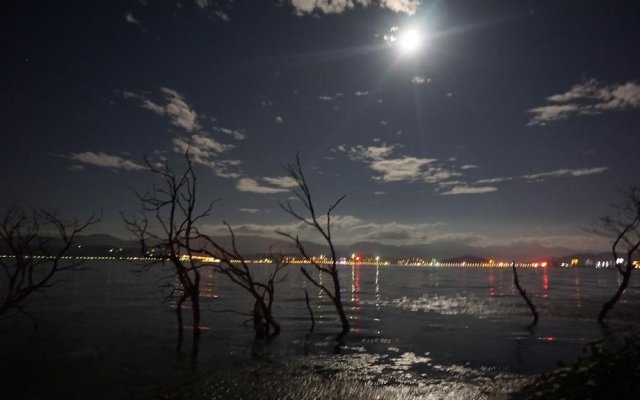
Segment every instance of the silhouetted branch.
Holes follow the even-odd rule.
[[[281,209],[296,219],[311,227],[322,236],[330,251],[330,263],[328,267],[324,267],[317,262],[307,252],[304,245],[298,236],[294,236],[288,233],[277,231],[278,234],[293,241],[302,256],[319,271],[329,275],[333,284],[333,290],[331,290],[310,275],[305,268],[301,267],[302,274],[313,284],[327,294],[333,303],[342,325],[342,331],[341,336],[347,333],[351,328],[342,304],[337,266],[337,258],[331,230],[331,214],[346,196],[342,196],[329,207],[325,215],[326,222],[321,223],[316,211],[311,192],[304,174],[299,155],[296,153],[296,163],[283,166],[290,176],[296,181],[298,187],[293,193],[301,202],[308,218],[296,211],[290,202],[280,204]]]
[[[256,339],[269,338],[280,334],[280,326],[273,316],[273,304],[275,296],[275,284],[285,279],[278,276],[287,264],[283,257],[274,254],[270,249],[270,260],[275,264],[266,281],[259,281],[255,278],[247,260],[243,257],[238,248],[235,232],[229,223],[225,221],[223,223],[227,230],[231,243],[231,247],[227,248],[208,235],[201,233],[196,229],[197,237],[203,245],[195,250],[210,257],[220,259],[220,263],[212,266],[215,271],[228,277],[232,282],[245,290],[254,299],[253,320]]]
[[[598,321],[603,324],[608,314],[619,300],[630,281],[631,274],[635,266],[633,258],[638,252],[640,245],[640,233],[638,229],[640,226],[640,187],[633,187],[624,193],[625,199],[620,203],[614,206],[618,211],[616,216],[606,216],[601,219],[600,222],[592,231],[598,234],[614,238],[611,248],[613,258],[613,262],[618,272],[622,277],[621,283],[611,299],[604,304],[598,316]]]
[[[33,293],[50,287],[56,283],[54,277],[59,273],[65,271],[78,270],[81,263],[65,257],[73,246],[79,234],[100,220],[99,216],[93,215],[83,221],[76,220],[66,221],[58,213],[48,210],[33,211],[27,212],[16,205],[7,209],[0,218],[0,244],[8,250],[9,258],[0,258],[0,265],[5,276],[6,284],[2,289],[0,302],[0,316],[16,310],[28,316],[35,322],[34,316],[22,307],[22,303]],[[59,242],[54,243],[53,239]]]
[[[197,177],[187,149],[185,153],[186,168],[180,174],[171,169],[168,162],[154,163],[146,156],[144,160],[148,168],[161,183],[142,193],[134,192],[140,203],[141,212],[137,215],[120,214],[129,231],[137,240],[143,255],[153,257],[142,269],[147,270],[153,266],[169,262],[173,268],[173,275],[178,281],[166,298],[178,298],[177,317],[180,330],[182,325],[181,304],[188,299],[191,304],[194,333],[200,335],[200,314],[199,297],[201,276],[199,270],[202,265],[194,257],[191,243],[197,235],[196,222],[210,215],[216,200],[210,202],[200,211],[196,211],[198,202]]]

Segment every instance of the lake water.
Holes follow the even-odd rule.
[[[0,322],[0,377],[7,378],[0,386],[0,399],[4,392],[18,398],[296,398],[494,398],[523,384],[531,375],[552,370],[559,359],[570,363],[578,357],[584,344],[605,337],[614,341],[621,331],[636,329],[640,310],[640,285],[633,283],[611,315],[614,335],[606,334],[594,320],[601,304],[614,293],[619,278],[613,269],[568,269],[556,268],[518,269],[521,283],[539,309],[540,321],[533,330],[526,329],[531,319],[524,302],[514,290],[510,268],[462,268],[374,266],[340,266],[344,303],[353,328],[340,345],[333,340],[341,327],[328,300],[306,282],[296,266],[287,267],[287,278],[276,288],[275,315],[282,327],[282,334],[271,343],[254,345],[252,328],[242,323],[250,317],[228,311],[247,313],[253,308],[250,299],[224,276],[205,272],[203,284],[202,325],[206,328],[195,348],[187,329],[181,343],[177,341],[175,314],[171,303],[163,302],[163,276],[170,275],[169,267],[159,267],[147,273],[138,273],[135,265],[123,262],[92,262],[87,271],[69,274],[58,285],[32,299],[28,307],[38,318],[39,329],[34,331],[28,318],[20,315]],[[317,322],[314,333],[308,333],[310,323],[304,299],[304,287],[308,288]],[[265,275],[270,266],[255,265],[256,276]],[[190,310],[185,310],[186,328]]]

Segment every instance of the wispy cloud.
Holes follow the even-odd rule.
[[[374,4],[398,13],[404,13],[410,15],[414,15],[421,3],[421,0],[289,0],[294,9],[294,12],[298,15],[310,14],[318,12],[325,14],[339,14],[352,9],[358,6],[366,7],[370,5]]]
[[[337,240],[341,243],[351,243],[363,241],[377,241],[385,243],[407,244],[416,243],[423,243],[447,239],[450,235],[435,234],[438,229],[445,225],[441,222],[408,224],[395,222],[369,222],[350,215],[336,215],[331,218],[332,226],[332,232]],[[300,235],[305,240],[321,239],[316,234],[316,232],[303,222],[294,222],[283,224],[244,224],[234,225],[234,233],[241,235],[255,235],[279,238],[276,231]],[[202,229],[211,234],[226,234],[225,228],[221,226],[207,226]]]
[[[141,27],[142,25],[139,20],[136,19],[133,15],[131,11],[127,11],[125,14],[125,21],[128,23],[136,25]]]
[[[512,181],[514,179],[511,177],[497,177],[495,178],[490,178],[480,179],[475,181],[475,184],[487,184],[504,182],[508,181]]]
[[[438,159],[434,158],[417,157],[408,155],[396,155],[393,153],[403,146],[397,144],[393,145],[389,145],[382,143],[379,145],[369,146],[357,145],[348,149],[343,145],[336,147],[334,152],[346,152],[351,160],[364,162],[375,174],[372,179],[383,182],[399,182],[403,181],[410,182],[421,182],[435,184],[462,175],[455,167],[446,166],[438,162]]]
[[[293,178],[286,176],[278,176],[274,177],[263,177],[258,179],[250,178],[245,178],[239,179],[235,189],[240,191],[261,194],[268,194],[289,192],[291,188],[297,187],[297,183]]]
[[[160,87],[160,91],[164,101],[161,103],[149,99],[146,95],[137,93],[130,91],[120,91],[121,95],[126,99],[134,99],[140,101],[140,106],[158,115],[167,117],[172,125],[179,127],[190,133],[199,130],[200,126],[198,122],[198,115],[195,110],[190,107],[185,100],[184,96],[176,90],[164,87]]]
[[[141,107],[166,118],[171,125],[181,128],[182,132],[171,141],[173,151],[182,154],[188,151],[193,162],[211,168],[217,176],[227,178],[237,178],[242,175],[240,168],[241,161],[234,159],[223,158],[223,153],[229,152],[236,145],[224,143],[204,130],[202,121],[215,120],[204,116],[200,115],[188,104],[184,95],[176,90],[161,86],[160,91],[161,101],[151,99],[147,94],[136,93],[131,91],[119,91],[123,98],[138,101]],[[235,140],[242,140],[247,138],[246,133],[241,130],[228,128],[220,126],[211,126],[212,130],[223,134]]]
[[[261,194],[270,194],[288,192],[288,189],[268,186],[262,185],[254,179],[250,178],[242,178],[238,180],[236,185],[236,189],[243,192],[247,192]]]
[[[288,176],[280,176],[276,177],[266,177],[262,178],[263,180],[272,185],[274,185],[283,188],[290,188],[298,186],[298,184],[296,180]]]
[[[227,128],[218,126],[213,126],[213,130],[226,134],[237,140],[243,140],[247,139],[247,135],[241,130]]]
[[[599,174],[606,172],[610,167],[601,166],[600,167],[582,168],[565,168],[549,171],[523,175],[515,177],[503,177],[487,178],[476,180],[472,185],[480,185],[493,184],[510,181],[524,180],[531,182],[535,181],[539,182],[543,181],[547,178],[561,178],[580,177]]]
[[[252,214],[258,213],[262,210],[254,208],[239,208],[238,211],[239,211]]]
[[[191,158],[194,163],[201,164],[211,168],[217,176],[225,178],[236,178],[242,175],[239,170],[241,161],[237,160],[223,159],[219,159],[220,154],[233,148],[233,145],[223,144],[210,137],[203,133],[193,134],[190,138],[178,137],[173,139],[174,152],[183,154],[188,151]]]
[[[592,79],[572,86],[567,92],[548,96],[546,105],[530,109],[528,112],[533,115],[528,124],[530,126],[543,126],[555,121],[564,120],[575,115],[594,115],[612,111],[619,111],[636,108],[640,108],[640,84],[633,81],[620,84],[604,84]]]
[[[110,155],[102,152],[98,152],[86,151],[88,152],[72,153],[66,156],[65,157],[71,160],[94,166],[115,169],[132,171],[135,170],[144,170],[148,168],[135,162],[121,157],[120,156]]]
[[[446,191],[439,193],[442,195],[450,195],[473,194],[478,194],[494,192],[498,190],[498,188],[490,186],[475,186],[459,185],[455,185]]]
[[[429,79],[424,76],[413,76],[410,82],[418,85],[430,82],[430,79]]]
[[[234,0],[228,0],[224,1],[220,0],[194,0],[195,5],[202,10],[206,10],[210,11],[210,15],[212,19],[219,20],[226,22],[230,21],[229,11],[234,3]]]
[[[610,168],[602,166],[604,167],[587,168],[573,169],[560,169],[552,171],[532,174],[527,175],[523,175],[522,177],[529,180],[538,180],[551,177],[551,178],[568,177],[578,177],[597,174],[600,174],[608,170]]]

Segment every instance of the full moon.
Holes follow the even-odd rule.
[[[398,41],[400,48],[403,53],[413,53],[417,51],[421,46],[423,40],[422,36],[416,29],[411,29],[401,33]]]

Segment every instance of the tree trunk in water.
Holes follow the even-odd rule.
[[[178,332],[179,336],[182,336],[184,327],[182,312],[182,306],[186,298],[186,295],[181,295],[178,299],[176,306],[176,313],[178,328]]]
[[[273,329],[273,332],[268,336],[273,337],[278,336],[280,333],[280,327],[273,317],[270,309],[267,307],[264,314],[265,320],[265,321],[269,327],[270,325]]]
[[[253,324],[255,335],[255,340],[263,340],[268,333],[268,326],[265,322],[264,308],[260,301],[256,300],[254,303],[253,318]]]
[[[533,320],[530,326],[535,325],[538,321],[538,312],[526,293],[522,288],[519,283],[519,281],[515,265],[515,262],[512,263],[512,268],[514,279],[514,283],[521,296],[523,298],[530,309],[533,317]]]
[[[604,304],[598,316],[598,322],[602,324],[604,320],[609,312],[615,305],[619,300],[627,287],[630,280],[631,272],[635,266],[629,264],[623,274],[623,279],[618,289],[612,298]]]
[[[191,289],[191,301],[192,305],[193,323],[193,328],[195,337],[200,335],[200,312],[199,293],[197,289]]]

